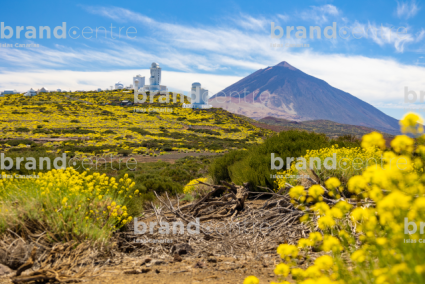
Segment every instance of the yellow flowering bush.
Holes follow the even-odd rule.
[[[396,137],[391,144],[393,151],[383,152],[382,167],[370,166],[349,179],[347,186],[349,196],[331,195],[331,190],[339,190],[341,183],[338,178],[330,178],[324,183],[329,192],[322,192],[318,189],[308,190],[295,186],[289,194],[295,204],[302,204],[305,214],[301,219],[312,225],[313,232],[317,225],[320,230],[310,233],[308,238],[299,239],[297,245],[280,245],[276,252],[282,257],[283,263],[277,265],[276,270],[281,276],[290,275],[299,283],[305,284],[322,283],[374,283],[378,284],[409,283],[425,283],[425,266],[423,262],[425,251],[424,223],[425,219],[425,175],[423,171],[424,152],[423,139],[415,139],[402,135]],[[422,126],[416,124],[424,122],[419,116],[408,115],[400,122],[403,131],[415,129],[418,135],[423,130]],[[362,144],[365,147],[380,146],[379,137],[374,134],[365,138]],[[296,267],[295,257],[302,253],[307,256],[307,269]],[[313,247],[321,250],[323,255],[311,262],[308,253]],[[317,197],[305,202],[300,197],[318,194],[322,193],[323,199]]]
[[[183,192],[187,194],[190,193],[191,193],[195,190],[196,186],[200,185],[199,181],[200,182],[207,182],[207,178],[199,178],[197,179],[191,180],[185,187],[184,185]]]
[[[424,122],[423,118],[416,114],[410,112],[405,115],[402,120],[400,120],[401,129],[403,133],[409,133],[416,134],[421,133],[424,131],[423,126]]]
[[[79,173],[71,167],[64,170],[54,170],[44,173],[38,173],[39,178],[12,178],[0,179],[0,231],[4,231],[9,228],[18,229],[24,227],[26,222],[35,222],[43,226],[53,234],[57,240],[68,240],[72,239],[81,240],[89,239],[94,240],[108,238],[112,232],[132,220],[132,216],[128,215],[127,208],[128,202],[131,198],[139,193],[133,190],[135,183],[126,176],[118,181],[103,174],[95,173],[91,175],[86,172]],[[3,171],[2,175],[7,175]]]
[[[357,175],[364,171],[365,168],[372,165],[381,166],[383,152],[380,147],[385,147],[385,141],[380,133],[373,133],[367,135],[373,135],[372,139],[369,139],[367,143],[362,142],[362,145],[367,145],[367,148],[347,148],[343,147],[341,148],[336,145],[331,147],[318,150],[307,150],[306,155],[302,157],[306,162],[304,166],[305,170],[301,168],[303,161],[296,161],[291,165],[291,169],[287,171],[277,173],[285,177],[282,178],[277,178],[276,182],[280,188],[285,187],[285,183],[297,184],[297,179],[289,179],[284,176],[291,175],[302,175],[308,173],[312,178],[314,176],[309,169],[312,168],[321,180],[325,180],[330,177],[334,177],[344,184],[353,176]],[[312,158],[319,158],[319,162],[318,162]],[[297,169],[297,166],[302,169]]]

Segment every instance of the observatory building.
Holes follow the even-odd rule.
[[[7,89],[9,90],[5,90],[4,92],[1,92],[1,95],[10,94],[15,94],[19,93],[15,90]]]
[[[50,92],[48,90],[43,87],[37,91],[37,94],[41,93],[45,93]]]
[[[116,84],[115,82],[115,90],[119,90],[124,88],[124,86],[121,82],[117,82]]]
[[[138,90],[142,89],[142,91],[147,92],[151,92],[156,91],[160,93],[161,94],[167,94],[168,90],[166,86],[162,85],[161,84],[161,69],[159,65],[159,64],[155,62],[151,64],[149,81],[150,85],[145,85],[145,77],[141,77],[140,74],[133,78],[133,84],[134,90]]]
[[[27,91],[24,95],[24,96],[29,97],[31,97],[37,95],[37,92],[31,88],[31,89]]]
[[[204,109],[208,109],[212,107],[211,105],[208,105],[208,90],[206,90],[202,88],[200,83],[196,82],[192,84],[191,93],[191,104],[183,104],[183,108]]]

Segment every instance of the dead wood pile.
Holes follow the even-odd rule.
[[[222,185],[208,185],[212,190],[199,200],[188,205],[180,206],[179,199],[171,200],[168,195],[161,197],[155,193],[161,205],[157,206],[152,204],[152,209],[145,211],[145,215],[137,220],[137,228],[131,227],[130,231],[126,232],[120,246],[124,251],[131,252],[137,255],[156,255],[171,256],[176,253],[202,256],[225,255],[250,257],[263,254],[276,254],[276,249],[279,244],[284,243],[295,244],[299,238],[308,236],[311,229],[298,221],[304,212],[294,207],[287,193],[290,185],[276,193],[268,189],[268,192],[249,192],[247,184],[239,186],[222,181]],[[184,233],[177,224],[176,231],[173,230],[175,223],[184,223]],[[256,199],[268,197],[265,202],[255,202]],[[142,222],[146,224],[146,228],[138,225]],[[169,229],[166,232],[167,222]]]
[[[89,241],[81,242],[71,241],[64,243],[52,243],[40,224],[27,224],[24,231],[20,235],[10,230],[6,233],[2,234],[0,241],[0,265],[4,265],[12,269],[0,276],[2,278],[9,278],[14,283],[32,283],[42,281],[43,283],[48,282],[60,283],[79,282],[82,278],[93,277],[100,273],[102,266],[108,263],[107,259],[114,258],[113,252],[105,248],[105,244],[95,244]],[[36,225],[40,231],[34,233],[34,229],[32,225]]]

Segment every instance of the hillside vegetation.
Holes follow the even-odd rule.
[[[386,138],[390,138],[395,136],[375,129],[363,126],[352,125],[339,123],[327,120],[322,120],[298,121],[294,121],[278,118],[270,117],[266,117],[259,120],[258,119],[258,123],[262,123],[269,125],[280,126],[280,131],[294,129],[300,129],[313,132],[319,133],[323,133],[330,137],[335,137],[347,135],[353,135],[359,138],[366,134],[373,132],[378,132],[382,134]],[[260,127],[259,124],[256,125]]]
[[[305,131],[291,130],[287,130],[274,135],[265,140],[264,143],[250,146],[247,150],[237,150],[227,153],[223,156],[216,159],[211,166],[211,176],[217,184],[222,180],[231,181],[237,184],[241,185],[245,182],[249,182],[252,190],[261,191],[257,186],[268,187],[274,189],[278,189],[278,185],[272,175],[277,174],[278,170],[271,169],[272,160],[271,155],[281,158],[284,163],[282,171],[287,167],[286,162],[288,157],[295,159],[305,155],[308,150],[316,150],[337,145],[340,147],[356,147],[361,146],[357,140],[352,141],[351,137],[341,137],[337,139],[330,139],[323,134],[311,133]]]
[[[0,98],[0,142],[0,151],[18,151],[22,148],[28,148],[27,144],[11,144],[6,142],[11,140],[20,141],[35,141],[49,152],[57,154],[66,153],[71,156],[134,154],[159,155],[171,151],[223,152],[228,149],[240,149],[252,143],[260,143],[265,136],[269,135],[270,131],[258,128],[230,113],[219,109],[201,110],[183,109],[180,103],[173,103],[171,94],[169,103],[159,103],[156,96],[154,102],[131,106],[120,106],[119,101],[132,98],[132,94],[121,91],[104,93],[43,93],[34,97],[24,97],[20,95],[12,95]],[[160,111],[171,108],[172,112]],[[32,142],[30,147],[36,147]],[[147,112],[135,112],[143,110]]]

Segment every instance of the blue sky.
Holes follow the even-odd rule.
[[[416,92],[425,91],[425,1],[419,1],[242,1],[216,1],[85,1],[6,1],[0,10],[0,21],[13,30],[13,37],[0,39],[0,89],[14,89],[25,91],[31,87],[37,89],[43,86],[49,89],[82,89],[107,88],[119,80],[128,86],[137,73],[148,77],[148,68],[152,62],[159,62],[163,70],[163,83],[172,90],[187,91],[191,83],[197,81],[214,93],[259,69],[284,61],[309,74],[324,80],[333,86],[356,96],[395,118],[401,118],[406,108],[421,108],[424,104],[404,103],[404,87]],[[281,39],[271,38],[271,22],[283,28],[284,34]],[[53,34],[54,27],[61,26],[66,22],[66,38],[56,39]],[[336,38],[326,38],[323,33],[324,28],[336,24]],[[51,39],[39,37],[39,26],[48,26],[51,30]],[[320,26],[321,38],[309,38],[309,26]],[[295,38],[296,27],[306,27],[308,38]],[[29,25],[36,28],[36,38],[25,38]],[[294,26],[295,30],[287,39],[286,30],[288,26]],[[16,26],[24,27],[18,40]],[[23,47],[15,46],[21,44],[38,44],[38,46]],[[309,47],[296,47],[298,43]],[[271,44],[283,44],[276,48]],[[94,33],[98,27],[97,39]],[[8,43],[13,47],[3,47]]]

